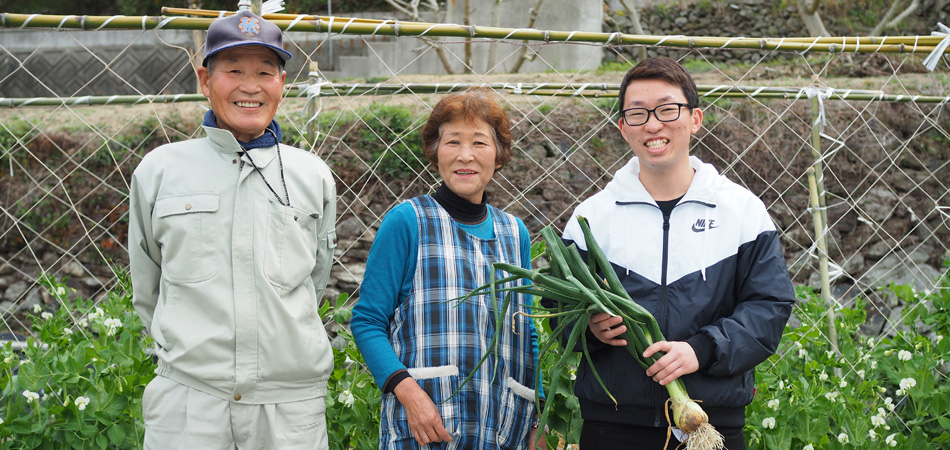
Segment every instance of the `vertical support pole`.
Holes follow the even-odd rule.
[[[308,92],[308,98],[305,110],[307,119],[306,128],[306,138],[311,152],[315,149],[317,140],[316,119],[318,96]],[[309,89],[313,89],[313,86],[317,86],[321,81],[318,72],[318,63],[315,61],[310,61],[310,70],[308,76],[308,83]]]
[[[819,272],[821,283],[821,292],[824,303],[827,308],[828,334],[830,342],[836,354],[841,355],[835,322],[837,302],[832,296],[830,283],[827,238],[827,217],[823,179],[823,166],[820,139],[822,120],[821,105],[817,94],[812,99],[812,149],[815,160],[813,166],[807,169],[810,195],[810,203],[814,223],[816,247],[819,265]],[[840,375],[840,370],[836,370],[836,374]]]
[[[256,15],[261,16],[262,12],[262,6],[263,0],[251,0],[251,12]]]

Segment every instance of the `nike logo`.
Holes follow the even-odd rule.
[[[715,224],[715,220],[709,220],[708,227],[706,226],[705,219],[698,219],[692,226],[692,231],[697,233],[705,231],[707,229],[712,229],[720,227]]]

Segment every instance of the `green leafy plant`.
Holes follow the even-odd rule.
[[[33,333],[22,350],[15,350],[9,341],[0,351],[0,449],[65,448],[140,448],[144,434],[140,400],[145,386],[153,377],[154,365],[146,350],[151,347],[151,340],[142,333],[144,327],[131,306],[131,292],[127,273],[117,273],[118,284],[99,305],[90,300],[78,299],[71,302],[68,298],[69,290],[64,283],[42,276],[41,283],[60,306],[54,311],[44,311],[39,305],[30,314]]]
[[[802,325],[787,329],[779,351],[757,370],[757,396],[747,410],[745,431],[750,449],[830,449],[941,448],[950,445],[950,387],[946,382],[950,351],[950,340],[943,338],[950,329],[950,275],[944,275],[939,289],[929,295],[916,292],[912,287],[892,285],[889,289],[904,300],[903,327],[898,327],[894,337],[867,338],[857,332],[866,319],[866,302],[858,298],[853,308],[836,308],[836,323],[840,345],[836,352],[826,335],[826,308],[822,299],[809,288],[799,288],[799,296],[803,300],[794,311]],[[928,304],[933,304],[936,314],[928,312]]]
[[[356,345],[351,333],[344,326],[352,316],[351,305],[346,305],[350,295],[344,293],[339,296],[333,304],[328,301],[322,304],[319,311],[322,318],[332,317],[332,322],[340,327],[333,342],[334,350],[334,370],[329,381],[328,393],[326,397],[328,434],[330,448],[334,450],[376,450],[378,447],[381,395]]]

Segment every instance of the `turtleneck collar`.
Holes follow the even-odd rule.
[[[276,120],[273,120],[262,135],[249,142],[236,140],[244,150],[249,150],[257,148],[263,148],[275,146],[280,142],[282,135],[282,131]],[[203,125],[209,127],[218,128],[216,117],[213,111],[209,109],[206,113],[204,117]]]
[[[460,197],[449,189],[443,182],[438,189],[432,196],[449,214],[453,219],[459,222],[469,224],[476,224],[482,222],[487,216],[488,193],[484,192],[481,204],[472,203]]]

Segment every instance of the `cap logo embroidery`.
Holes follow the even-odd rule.
[[[242,17],[239,26],[240,31],[246,36],[250,38],[260,33],[260,24],[258,19],[251,17]]]

